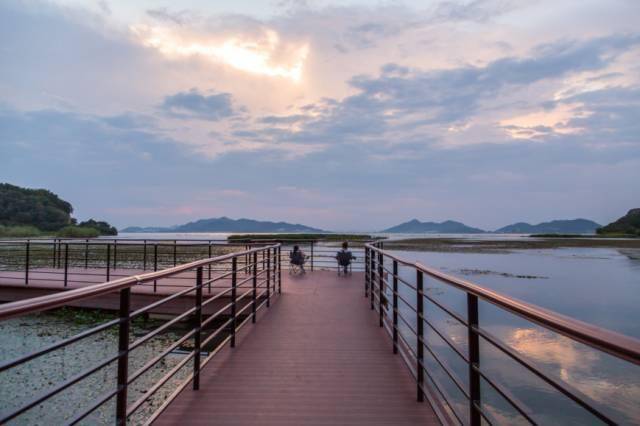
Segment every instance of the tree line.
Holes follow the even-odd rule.
[[[46,234],[77,234],[75,235],[61,235],[68,236],[117,235],[117,229],[106,222],[92,219],[78,223],[76,219],[72,217],[73,207],[69,202],[64,200],[49,190],[24,188],[7,183],[0,183],[0,225],[6,234],[11,234],[11,228],[25,229],[25,233],[29,233],[28,229],[33,228],[37,231]]]

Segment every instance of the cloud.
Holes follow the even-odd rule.
[[[165,113],[177,118],[194,118],[208,120],[219,120],[233,115],[232,98],[229,93],[220,93],[209,95],[202,94],[194,88],[187,92],[182,92],[171,95],[165,97],[160,107]]]
[[[194,21],[196,18],[193,13],[187,10],[175,11],[170,11],[165,7],[160,8],[150,9],[146,11],[147,15],[156,20],[162,22],[166,22],[179,25],[185,25]]]
[[[380,229],[412,215],[440,221],[454,217],[491,229],[515,220],[534,221],[584,215],[605,223],[640,197],[637,181],[640,168],[638,59],[640,52],[631,3],[608,6],[568,2],[557,12],[551,2],[489,1],[440,2],[421,10],[405,6],[296,7],[264,18],[199,10],[142,9],[130,23],[117,2],[111,2],[112,15],[33,0],[0,3],[0,175],[18,184],[50,187],[74,202],[80,215],[104,217],[120,225],[130,225],[127,211],[143,211],[149,224],[170,225],[205,214],[284,219],[330,229]],[[169,55],[129,30],[140,25],[165,30],[170,46],[221,47],[232,39],[233,55],[214,58],[199,54]],[[235,65],[236,55],[258,61],[257,73]],[[300,63],[300,81],[273,76],[296,72]],[[303,62],[298,61],[301,47],[309,47]],[[219,189],[207,193],[213,181]]]

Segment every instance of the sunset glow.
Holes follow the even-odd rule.
[[[263,38],[257,39],[234,37],[219,40],[215,39],[198,38],[191,36],[183,36],[167,28],[143,26],[132,26],[131,30],[141,41],[146,46],[156,49],[168,58],[176,58],[192,56],[200,56],[215,62],[223,63],[241,71],[273,77],[281,77],[297,82],[302,78],[303,65],[308,54],[308,44],[286,45],[280,39],[278,33],[272,30],[266,30]],[[283,61],[274,60],[275,56],[287,58]]]

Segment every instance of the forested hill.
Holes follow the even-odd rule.
[[[572,219],[570,220],[553,220],[548,222],[544,222],[536,224],[531,224],[523,222],[516,223],[500,228],[494,232],[498,233],[531,234],[546,233],[556,233],[589,234],[593,234],[601,225],[593,221],[585,219]]]
[[[640,208],[630,209],[626,215],[611,223],[597,230],[598,234],[606,235],[609,234],[618,234],[635,235],[640,236]]]
[[[71,204],[49,190],[24,188],[6,183],[0,183],[0,236],[34,236],[40,233],[50,235],[54,234],[67,237],[88,237],[100,235],[117,235],[117,230],[106,222],[91,220],[79,223],[72,217],[73,209]],[[18,230],[15,234],[11,230]]]
[[[68,202],[61,199],[55,194],[45,189],[31,189],[18,187],[4,182],[0,187],[0,225],[7,226],[16,226],[27,225],[34,226],[43,231],[55,231],[72,224],[73,206]]]

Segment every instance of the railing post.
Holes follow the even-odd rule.
[[[57,242],[55,238],[53,241],[52,248],[53,246],[53,254],[52,258],[53,262],[53,268],[56,268],[57,247]]]
[[[199,378],[201,354],[201,338],[202,316],[202,294],[203,272],[202,267],[198,267],[196,273],[196,299],[195,322],[194,349],[194,355],[193,390],[199,390]]]
[[[86,239],[85,244],[85,269],[88,269],[89,248],[89,241],[90,240]]]
[[[311,271],[315,270],[314,269],[314,241],[311,241],[310,245],[311,259]]]
[[[57,267],[60,268],[61,266],[62,247],[62,241],[60,238],[58,241],[58,250]]]
[[[113,262],[113,266],[114,272],[117,268],[117,241],[118,240],[114,239],[114,247]]]
[[[147,257],[147,243],[146,239],[144,240],[143,241],[143,271],[146,271]]]
[[[173,255],[173,263],[175,267],[177,264],[177,242],[178,241],[174,240]]]
[[[232,300],[231,305],[231,335],[230,346],[235,348],[236,326],[236,296],[237,274],[237,257],[232,257],[232,270],[231,281],[232,287],[231,296]]]
[[[365,246],[365,257],[364,261],[365,267],[365,291],[364,295],[366,299],[368,297],[369,279],[370,279],[369,274],[369,248]]]
[[[65,260],[64,269],[64,287],[67,287],[68,279],[68,271],[69,255],[68,251],[69,245],[68,243],[65,243],[65,249],[64,262]]]
[[[271,284],[270,276],[271,274],[270,249],[267,249],[267,284],[267,299],[266,306],[270,308],[270,297],[271,293],[270,290]]]
[[[277,267],[278,273],[278,294],[282,294],[281,293],[282,271],[281,270],[282,266],[281,263],[281,246],[278,246],[277,253],[277,263],[278,263]]]
[[[382,327],[384,326],[383,319],[384,314],[383,307],[383,283],[384,285],[383,275],[384,271],[383,266],[384,258],[382,252],[379,252],[378,257],[378,281],[379,289],[378,287],[379,310],[379,326]]]
[[[424,382],[424,311],[423,272],[417,269],[416,284],[417,291],[416,292],[417,298],[416,302],[417,340],[417,362],[416,366],[417,376],[417,398],[418,402],[424,401],[424,394],[422,389]]]
[[[158,267],[158,243],[154,244],[154,272],[157,271]],[[157,280],[154,280],[153,284],[153,288],[154,294],[157,290]]]
[[[371,285],[370,292],[370,304],[371,310],[374,310],[374,290],[375,274],[374,276],[376,269],[376,259],[375,261],[376,253],[372,251],[371,262],[370,271],[371,277],[370,281]]]
[[[25,262],[25,285],[29,285],[29,273],[30,253],[30,243],[28,239],[26,243]]]
[[[109,281],[110,279],[110,265],[111,259],[110,261],[111,250],[110,243],[107,243],[107,248],[106,267],[106,281]]]
[[[479,337],[474,329],[478,327],[478,299],[476,295],[467,293],[467,311],[468,333],[469,379],[470,388],[469,390],[470,398],[469,402],[470,406],[470,425],[476,426],[481,424],[481,415],[479,407],[481,402],[480,386],[480,375],[478,371],[480,360],[480,350]]]
[[[211,241],[209,241],[208,244],[208,258],[210,259],[212,256],[212,250]],[[211,280],[211,263],[209,263],[208,268],[208,280]],[[209,288],[210,290],[210,285]]]
[[[130,323],[129,312],[130,314],[130,296],[131,290],[128,286],[127,288],[120,290],[119,331],[119,342],[118,351],[119,356],[117,366],[117,388],[116,411],[116,425],[125,425],[127,420],[127,415],[128,363],[129,345]]]
[[[257,251],[253,253],[253,265],[252,296],[252,323],[256,323],[257,294],[257,275],[258,277],[257,262],[258,260]]]
[[[396,259],[393,262],[393,352],[395,355],[398,351],[397,345],[398,345],[398,289],[398,263]]]

